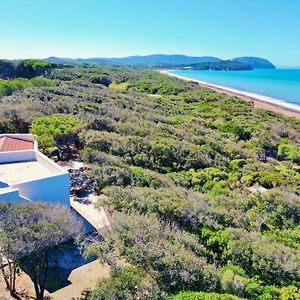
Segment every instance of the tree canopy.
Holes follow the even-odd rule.
[[[73,131],[75,131],[83,125],[83,122],[78,118],[70,116],[61,116],[57,115],[57,116],[44,117],[40,117],[33,120],[31,126],[31,132],[37,136],[38,144],[45,152],[47,148],[54,146],[55,142],[55,137],[62,135],[65,135]]]

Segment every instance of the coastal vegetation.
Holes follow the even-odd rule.
[[[230,71],[238,71],[249,70],[253,70],[253,67],[249,64],[243,62],[227,60],[221,60],[223,61],[215,62],[201,63],[193,64],[189,66],[184,66],[183,69],[190,68],[188,69],[197,70],[212,70],[219,71],[223,70]]]
[[[239,299],[278,300],[299,299],[300,265],[300,151],[300,122],[295,119],[277,115],[270,112],[254,109],[252,103],[204,88],[200,88],[196,83],[183,81],[163,75],[151,70],[112,66],[98,67],[78,66],[71,68],[54,69],[44,74],[45,80],[51,84],[25,87],[0,98],[0,132],[35,132],[40,140],[44,133],[52,142],[45,143],[44,152],[48,153],[56,142],[56,135],[69,133],[73,129],[80,142],[80,158],[89,165],[88,176],[93,180],[95,192],[108,196],[96,205],[108,208],[111,214],[112,229],[82,240],[80,244],[86,256],[94,255],[111,267],[111,277],[99,282],[96,290],[84,292],[84,299],[209,299],[232,300]]]
[[[31,79],[23,78],[17,78],[10,80],[1,80],[0,78],[0,96],[7,96],[12,95],[13,92],[19,90],[29,87],[32,87],[45,86],[53,84],[51,81],[43,77],[36,77]]]

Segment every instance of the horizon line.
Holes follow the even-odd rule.
[[[276,64],[274,63],[269,59],[262,56],[242,55],[236,56],[229,58],[226,59],[211,55],[198,55],[194,54],[172,53],[152,53],[150,54],[134,54],[122,56],[123,55],[117,56],[78,56],[74,57],[70,56],[66,56],[62,55],[63,56],[55,55],[50,55],[46,57],[43,56],[39,57],[29,57],[19,58],[21,57],[15,58],[4,58],[0,57],[0,61],[1,59],[14,60],[19,60],[34,59],[45,60],[51,58],[66,59],[70,59],[75,60],[82,59],[86,60],[91,59],[119,59],[133,57],[143,57],[159,55],[166,56],[176,56],[197,57],[195,58],[210,57],[217,58],[223,60],[230,60],[234,58],[241,57],[253,57],[266,59],[270,61],[273,65],[279,68],[300,68],[299,64],[292,65]]]

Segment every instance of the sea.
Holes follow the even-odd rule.
[[[168,71],[169,74],[181,78],[191,79],[202,83],[221,88],[237,93],[255,98],[259,100],[281,106],[288,109],[300,112],[300,69],[290,69],[279,68],[275,69],[259,69],[251,71],[211,71],[189,70],[174,70]]]

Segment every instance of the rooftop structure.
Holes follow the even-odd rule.
[[[21,150],[33,150],[34,148],[34,143],[33,141],[29,141],[13,137],[7,136],[4,136],[0,137],[0,152],[20,151]]]
[[[35,140],[33,135],[29,134],[0,134],[0,152],[10,152],[26,150],[38,150],[38,146],[36,141]]]

